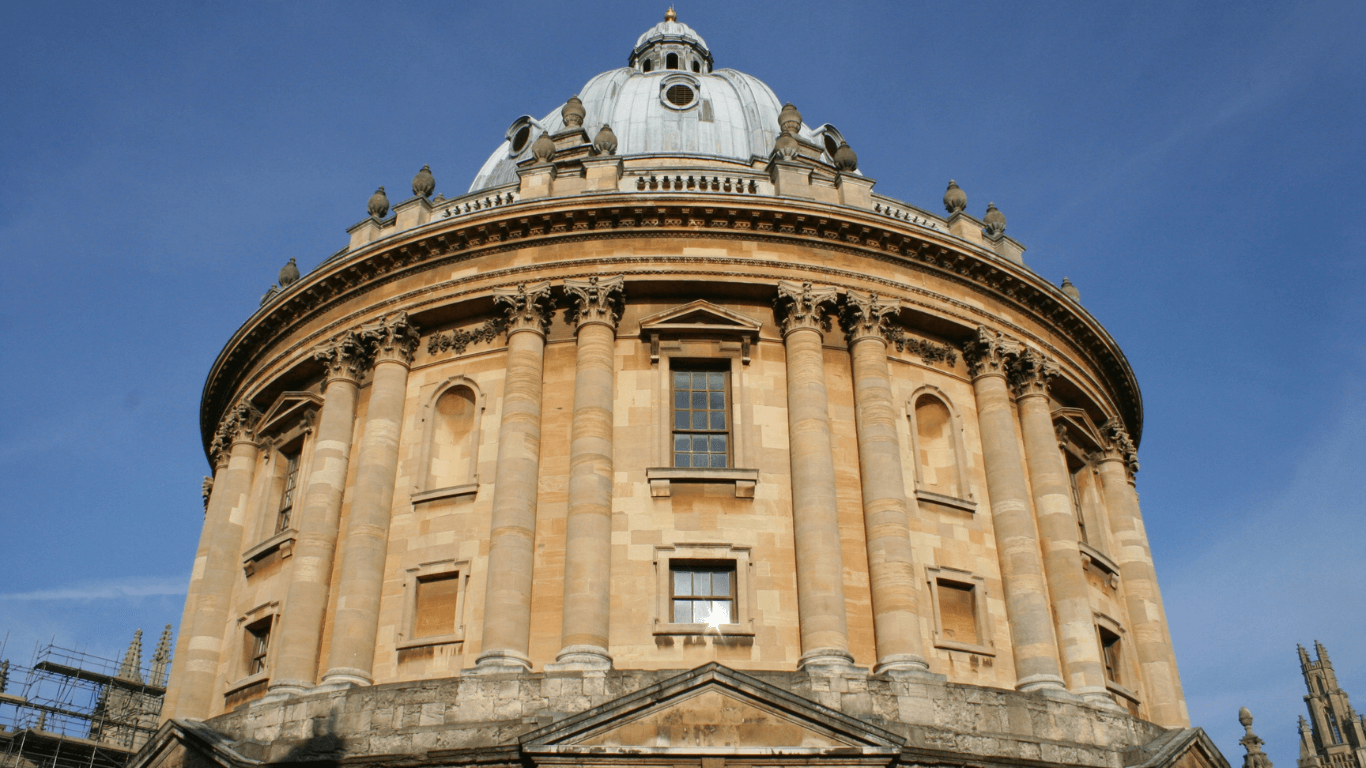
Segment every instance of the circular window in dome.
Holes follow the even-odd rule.
[[[670,85],[664,92],[665,99],[668,104],[676,108],[684,108],[693,104],[696,99],[695,91],[689,85],[681,84]]]
[[[528,125],[522,127],[515,135],[512,140],[511,151],[513,155],[518,154],[524,150],[529,140],[531,127]]]

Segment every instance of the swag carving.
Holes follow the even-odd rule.
[[[464,329],[454,331],[435,333],[429,337],[427,347],[428,354],[434,354],[454,349],[456,355],[463,354],[472,343],[488,343],[493,341],[507,330],[508,322],[505,317],[489,318],[479,327],[472,331]]]

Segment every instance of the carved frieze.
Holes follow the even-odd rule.
[[[337,338],[323,345],[315,352],[314,357],[326,367],[326,384],[336,380],[345,380],[358,384],[370,362],[368,351],[364,340],[357,331],[347,331]]]
[[[1010,380],[1018,397],[1035,396],[1046,396],[1050,381],[1060,374],[1056,362],[1031,347],[1021,347],[1019,351],[1010,356]]]
[[[808,281],[800,283],[784,280],[778,283],[778,295],[774,303],[775,311],[785,336],[792,331],[805,328],[813,329],[819,332],[830,329],[830,322],[827,312],[829,307],[834,307],[838,297],[837,290],[830,286],[816,286]]]
[[[507,319],[506,330],[509,335],[520,330],[532,330],[544,335],[550,324],[554,310],[554,305],[549,280],[535,283],[519,283],[514,289],[496,289],[493,296],[495,303],[503,309]]]
[[[463,329],[432,334],[428,339],[427,352],[433,354],[453,349],[457,355],[463,354],[471,344],[492,342],[507,329],[508,322],[506,318],[499,317],[486,320],[480,327],[470,330]]]
[[[1100,428],[1102,435],[1107,443],[1104,449],[1104,458],[1118,458],[1123,461],[1130,475],[1134,477],[1139,470],[1139,464],[1137,458],[1137,449],[1127,431],[1119,420],[1115,418],[1109,418]]]
[[[1020,345],[1016,341],[997,331],[979,325],[973,339],[964,344],[964,358],[973,379],[988,375],[1008,376],[1011,360],[1019,353]]]
[[[420,336],[417,326],[410,321],[406,312],[400,312],[383,319],[375,325],[362,329],[360,336],[368,345],[375,362],[391,361],[411,365],[415,353],[420,343]]]
[[[956,365],[959,353],[950,345],[937,343],[927,340],[907,337],[904,330],[898,326],[893,325],[888,328],[889,339],[895,346],[898,352],[909,352],[920,356],[923,363],[930,364],[942,362],[951,368]]]
[[[601,323],[609,325],[615,329],[621,317],[624,306],[624,276],[619,275],[605,278],[593,276],[583,280],[567,279],[562,282],[570,300],[566,315],[566,320],[580,327],[590,323]]]

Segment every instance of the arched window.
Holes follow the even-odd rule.
[[[666,69],[675,70],[679,68],[679,59],[677,53],[669,53],[666,57]]]
[[[422,502],[442,498],[476,493],[478,488],[478,459],[481,419],[484,406],[483,396],[475,383],[463,376],[455,376],[437,387],[424,409],[423,420],[424,435],[419,477],[413,495],[413,502]]]
[[[647,73],[652,71],[653,67],[653,61],[649,59],[645,59],[643,63],[643,71]]]
[[[915,417],[917,433],[917,454],[916,459],[919,469],[918,475],[921,487],[925,490],[955,498],[960,496],[956,458],[953,443],[951,414],[943,401],[936,397],[926,394],[919,397],[915,404]]]
[[[701,65],[699,60],[694,59],[692,62],[692,71],[695,73],[701,73]]]

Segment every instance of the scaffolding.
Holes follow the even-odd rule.
[[[141,663],[141,630],[137,631],[121,662],[47,644],[36,648],[32,666],[14,665],[7,659],[0,660],[0,768],[124,768],[135,753],[156,732],[170,663],[171,626],[167,626],[148,666]]]

